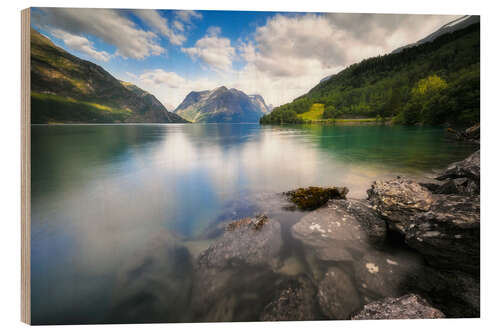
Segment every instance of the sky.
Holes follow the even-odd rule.
[[[31,21],[32,26],[68,52],[102,66],[118,79],[130,82],[153,94],[170,110],[179,104],[190,91],[210,90],[222,86],[239,89],[248,94],[261,94],[267,103],[276,106],[289,102],[308,91],[322,79],[366,58],[386,54],[399,47],[419,40],[459,16],[447,15],[362,14],[217,11],[122,9],[39,8],[33,8]]]

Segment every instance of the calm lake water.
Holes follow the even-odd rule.
[[[397,175],[428,176],[451,162],[462,159],[475,150],[476,146],[447,139],[443,129],[378,126],[313,126],[277,127],[254,124],[162,124],[158,125],[88,125],[32,126],[32,277],[32,322],[36,324],[55,323],[98,323],[128,320],[119,314],[138,313],[131,321],[155,321],[153,317],[141,317],[138,305],[144,306],[147,300],[124,302],[156,291],[161,294],[161,283],[157,286],[150,281],[162,281],[160,268],[129,283],[133,265],[151,257],[162,259],[158,246],[166,239],[174,237],[187,248],[193,258],[212,243],[217,224],[263,212],[287,226],[295,223],[304,213],[283,211],[285,203],[279,193],[302,186],[316,185],[331,186],[347,186],[350,190],[348,197],[365,198],[367,188],[374,179]],[[169,321],[192,320],[187,300],[174,305],[167,299],[161,303],[173,311],[165,319]],[[179,272],[190,272],[182,267],[184,253],[178,255],[177,259]]]

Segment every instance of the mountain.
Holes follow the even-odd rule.
[[[260,109],[262,113],[267,113],[271,111],[270,106],[265,103],[264,99],[261,95],[257,94],[253,94],[255,95],[248,95],[249,99],[250,98],[254,105],[255,105]]]
[[[405,48],[417,46],[429,42],[431,42],[440,36],[449,33],[463,29],[469,26],[480,22],[480,16],[465,15],[444,25],[437,30],[420,40],[415,43],[409,44],[405,46],[396,49],[391,53],[397,53],[401,52]]]
[[[217,122],[239,123],[248,122],[258,122],[261,116],[267,111],[267,107],[263,98],[259,95],[254,95],[248,96],[243,92],[233,88],[231,89],[222,86],[213,90],[195,91],[190,92],[185,98],[183,102],[176,108],[175,113],[187,120],[194,122],[210,123]]]
[[[325,121],[330,119],[373,118],[392,118],[395,123],[414,124],[418,123],[436,125],[451,124],[459,126],[470,125],[479,122],[480,82],[480,23],[472,23],[461,29],[455,29],[466,23],[468,18],[443,26],[441,32],[454,27],[454,31],[430,37],[431,41],[404,48],[399,52],[366,59],[350,66],[337,74],[323,80],[304,95],[289,103],[274,108],[272,112],[261,118],[261,123],[301,123],[309,121]],[[470,17],[475,20],[479,17]]]
[[[130,83],[119,81],[101,67],[91,62],[83,60],[58,47],[50,40],[32,28],[31,33],[31,117],[32,123],[47,123],[51,122],[74,123],[105,123],[124,122],[181,123],[186,121],[174,113],[168,112],[164,106],[151,94]]]

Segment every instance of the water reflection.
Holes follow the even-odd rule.
[[[166,321],[189,320],[189,288],[184,282],[188,283],[192,254],[198,253],[210,244],[210,239],[221,235],[220,223],[263,211],[287,226],[297,222],[302,213],[280,210],[284,204],[278,193],[301,186],[316,185],[336,185],[350,187],[350,197],[364,197],[366,189],[374,179],[396,173],[422,175],[468,155],[475,148],[467,144],[447,141],[441,129],[373,126],[319,126],[261,127],[255,124],[197,124],[193,125],[132,125],[32,126],[32,322],[37,323],[76,323]],[[288,231],[284,228],[288,265],[282,269],[287,272],[302,271],[301,264],[290,253],[294,252],[294,244],[286,239]]]

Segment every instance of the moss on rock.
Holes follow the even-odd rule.
[[[345,187],[327,187],[327,188],[311,186],[307,188],[299,188],[295,190],[289,191],[284,193],[290,201],[294,203],[298,207],[303,210],[313,210],[322,206],[327,203],[331,199],[345,199],[347,194],[349,190]]]

